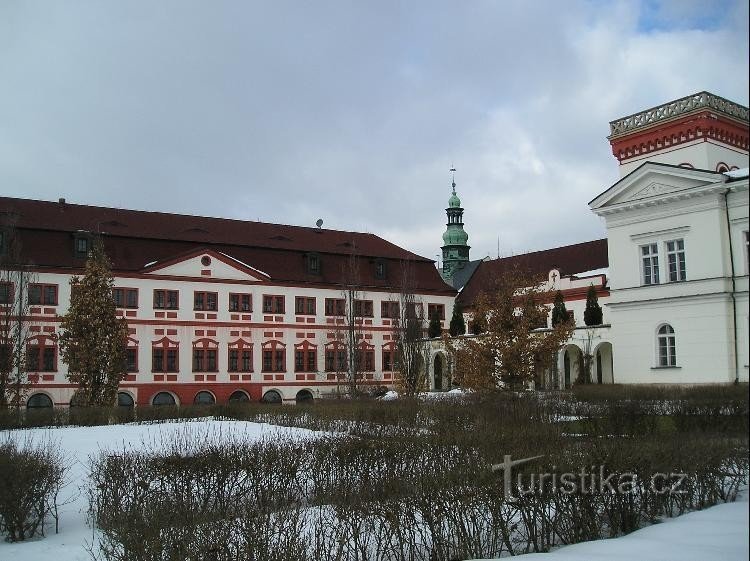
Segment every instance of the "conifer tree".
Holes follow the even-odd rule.
[[[437,313],[433,312],[432,316],[430,317],[430,321],[428,325],[428,338],[435,338],[440,336],[442,332],[441,323],[440,319]]]
[[[119,384],[125,374],[125,358],[128,330],[127,321],[117,317],[115,305],[112,295],[113,280],[110,262],[106,255],[101,240],[97,240],[86,262],[84,276],[71,278],[71,295],[69,311],[62,317],[59,344],[62,359],[68,364],[68,380],[78,385],[74,398],[77,405],[88,406],[110,406],[114,403]]]
[[[569,321],[569,317],[562,293],[558,290],[555,297],[551,321],[553,328],[561,324],[563,324]]]
[[[603,321],[603,314],[602,309],[598,303],[598,297],[597,297],[595,288],[592,283],[588,289],[586,307],[584,313],[584,321],[587,326],[601,325]]]
[[[462,335],[466,333],[466,328],[462,307],[458,302],[455,302],[452,315],[449,326],[449,331],[451,336]]]

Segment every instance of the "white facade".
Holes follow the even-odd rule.
[[[747,252],[748,210],[748,180],[746,172],[732,175],[688,169],[649,162],[628,175],[592,202],[591,209],[606,220],[609,250],[611,295],[607,303],[613,340],[615,381],[619,383],[724,383],[748,380],[748,275]]]

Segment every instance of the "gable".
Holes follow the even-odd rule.
[[[197,250],[187,254],[147,265],[142,269],[143,273],[148,274],[200,278],[212,278],[262,282],[271,278],[267,274],[226,254],[212,250]]]
[[[629,206],[628,203],[635,203],[653,201],[665,196],[693,192],[703,187],[721,182],[723,178],[721,174],[708,171],[691,169],[648,162],[643,165],[616,183],[589,203],[590,207],[594,210],[617,206]]]

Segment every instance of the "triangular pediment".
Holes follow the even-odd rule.
[[[718,173],[702,170],[697,170],[650,162],[643,165],[616,183],[589,203],[590,207],[594,210],[610,207],[619,206],[653,200],[679,193],[688,193],[722,181],[724,177]]]
[[[154,275],[199,278],[210,278],[261,282],[269,280],[269,275],[224,253],[206,249],[198,249],[191,252],[145,265],[141,272]]]

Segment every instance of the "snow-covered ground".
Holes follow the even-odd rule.
[[[746,489],[736,502],[717,505],[707,509],[686,514],[617,538],[580,543],[560,548],[550,553],[529,554],[521,556],[524,561],[732,561],[746,561],[750,556],[750,549],[748,505],[748,493]]]
[[[253,441],[281,434],[294,438],[314,438],[321,434],[305,429],[288,428],[265,424],[237,421],[223,421],[208,419],[181,423],[131,424],[91,427],[73,427],[11,431],[0,431],[0,443],[9,436],[20,443],[30,437],[37,441],[53,439],[71,460],[70,483],[61,493],[60,502],[67,503],[60,508],[60,530],[58,534],[54,534],[54,528],[43,538],[11,544],[0,541],[0,561],[91,561],[87,548],[94,541],[92,530],[86,522],[88,505],[84,487],[88,472],[88,458],[104,450],[121,450],[134,447],[139,448],[150,443],[167,442],[173,437],[184,436],[185,430],[201,438],[230,438]]]
[[[69,477],[71,482],[59,498],[66,503],[60,510],[60,534],[49,533],[46,537],[28,542],[11,544],[0,542],[0,561],[90,561],[86,547],[93,542],[93,534],[86,521],[87,502],[84,490],[89,456],[104,450],[118,450],[166,441],[184,435],[186,431],[202,438],[225,438],[256,440],[282,434],[301,439],[314,438],[322,434],[303,429],[285,428],[265,424],[235,421],[221,421],[208,419],[188,423],[136,424],[90,427],[74,427],[20,431],[0,431],[0,442],[9,436],[21,442],[28,437],[54,440],[73,462]],[[547,554],[532,554],[523,556],[524,560],[574,561],[625,560],[650,561],[715,561],[747,560],[749,551],[748,524],[748,494],[746,489],[739,502],[719,505],[699,512],[695,512],[648,527],[623,537],[568,546]]]

